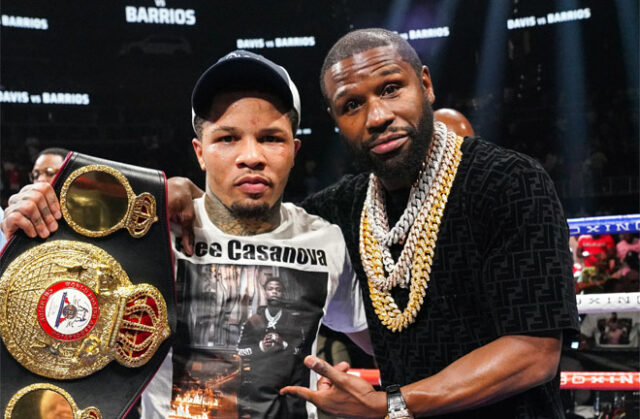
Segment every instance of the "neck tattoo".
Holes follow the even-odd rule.
[[[371,299],[378,317],[385,326],[394,332],[401,331],[413,323],[422,306],[428,282],[440,224],[452,184],[462,157],[461,146],[463,140],[452,131],[447,131],[445,124],[437,122],[434,127],[434,136],[431,147],[417,181],[411,191],[407,208],[396,225],[390,229],[387,217],[383,189],[379,179],[373,174],[371,175],[367,195],[361,215],[360,232],[360,254],[364,269],[367,275]],[[404,311],[400,311],[389,291],[396,286],[410,289],[409,301]],[[401,254],[397,262],[393,260],[389,248],[396,244],[404,245]]]
[[[234,214],[232,210],[226,206],[211,192],[207,191],[205,198],[205,210],[210,220],[222,231],[228,234],[240,236],[247,236],[259,234],[274,230],[280,223],[281,219],[280,214],[280,202],[278,202],[263,215],[265,216],[258,218],[241,218]]]

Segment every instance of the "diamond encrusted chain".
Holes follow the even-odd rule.
[[[390,231],[384,200],[384,191],[379,180],[375,175],[371,174],[365,205],[368,217],[373,221],[371,225],[373,234],[381,248],[384,267],[390,276],[383,287],[387,289],[397,285],[406,288],[410,281],[410,266],[395,264],[389,248],[395,244],[404,244],[410,228],[413,224],[419,212],[424,206],[429,194],[429,190],[443,158],[447,135],[447,130],[444,124],[437,122],[434,126],[434,134],[431,146],[425,162],[416,182],[411,189],[407,206],[394,227]],[[407,252],[410,258],[413,254],[413,242],[408,244]]]
[[[277,314],[274,316],[272,316],[267,308],[264,312],[268,323],[267,325],[267,329],[273,328],[274,329],[276,328],[277,324],[280,319],[282,315],[282,310],[279,310]]]
[[[442,155],[432,178],[425,198],[410,226],[402,253],[392,270],[387,269],[389,277],[385,275],[384,246],[377,236],[374,225],[382,220],[386,221],[386,209],[380,193],[373,193],[372,183],[380,183],[375,176],[370,177],[369,190],[361,216],[360,231],[360,253],[364,269],[367,275],[371,299],[376,313],[384,325],[394,332],[402,330],[414,322],[424,300],[440,224],[452,184],[462,157],[461,146],[463,139],[444,129]],[[408,306],[401,312],[390,293],[390,289],[403,283],[410,286]],[[442,132],[444,124],[436,123],[436,132]],[[438,156],[432,152],[431,157]]]

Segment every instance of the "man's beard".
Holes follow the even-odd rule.
[[[361,170],[371,170],[380,178],[394,179],[399,177],[416,176],[425,160],[434,130],[433,125],[433,111],[430,102],[425,98],[422,105],[423,112],[417,126],[394,127],[373,135],[361,144],[353,145],[350,141],[345,141],[353,152],[356,167]],[[405,151],[395,150],[382,157],[378,157],[370,151],[370,144],[374,143],[380,135],[398,131],[406,131],[409,141],[409,146]]]
[[[266,203],[248,204],[250,205],[235,202],[231,204],[230,210],[235,217],[242,219],[249,219],[259,221],[264,221],[268,219],[271,209]]]

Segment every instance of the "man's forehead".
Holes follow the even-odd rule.
[[[392,64],[403,65],[409,65],[398,52],[395,46],[391,45],[386,45],[358,52],[335,63],[329,67],[325,76],[329,76],[334,77],[345,72],[356,71],[367,68]]]
[[[409,72],[413,73],[412,67],[398,52],[395,46],[389,45],[369,49],[361,52],[356,53],[351,56],[337,62],[328,68],[324,76],[324,81],[328,94],[332,100],[336,100],[345,94],[347,90],[358,85],[358,83],[372,77],[384,76],[388,74]]]
[[[60,162],[65,161],[63,157],[56,154],[45,153],[45,154],[40,155],[37,159],[35,163],[38,164],[46,163],[50,163],[54,161],[58,161]]]

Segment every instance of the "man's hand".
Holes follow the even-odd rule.
[[[279,334],[274,332],[270,332],[265,335],[262,341],[261,349],[265,352],[272,352],[281,351],[286,348],[286,342],[284,342]]]
[[[304,387],[294,386],[287,386],[280,390],[280,394],[288,394],[299,397],[311,402],[324,411],[331,414],[338,414],[342,416],[370,418],[377,418],[384,417],[387,412],[386,392],[377,392],[366,380],[347,374],[349,365],[343,362],[333,367],[325,361],[313,356],[307,356],[304,361],[306,366],[322,376],[318,381],[317,390],[314,391]]]
[[[193,224],[195,216],[193,199],[199,197],[204,193],[200,189],[187,178],[181,177],[172,177],[167,180],[167,192],[169,217],[171,221],[180,224],[182,232],[182,245],[184,250],[187,255],[193,255],[193,243],[194,239]]]
[[[61,217],[60,205],[56,195],[51,185],[45,182],[37,182],[37,183],[26,186],[16,194],[12,195],[9,199],[9,206],[5,209],[4,218],[0,226],[6,238],[9,239],[19,230],[23,230],[28,237],[34,238],[38,236],[44,239],[57,230],[58,226],[57,222]]]

